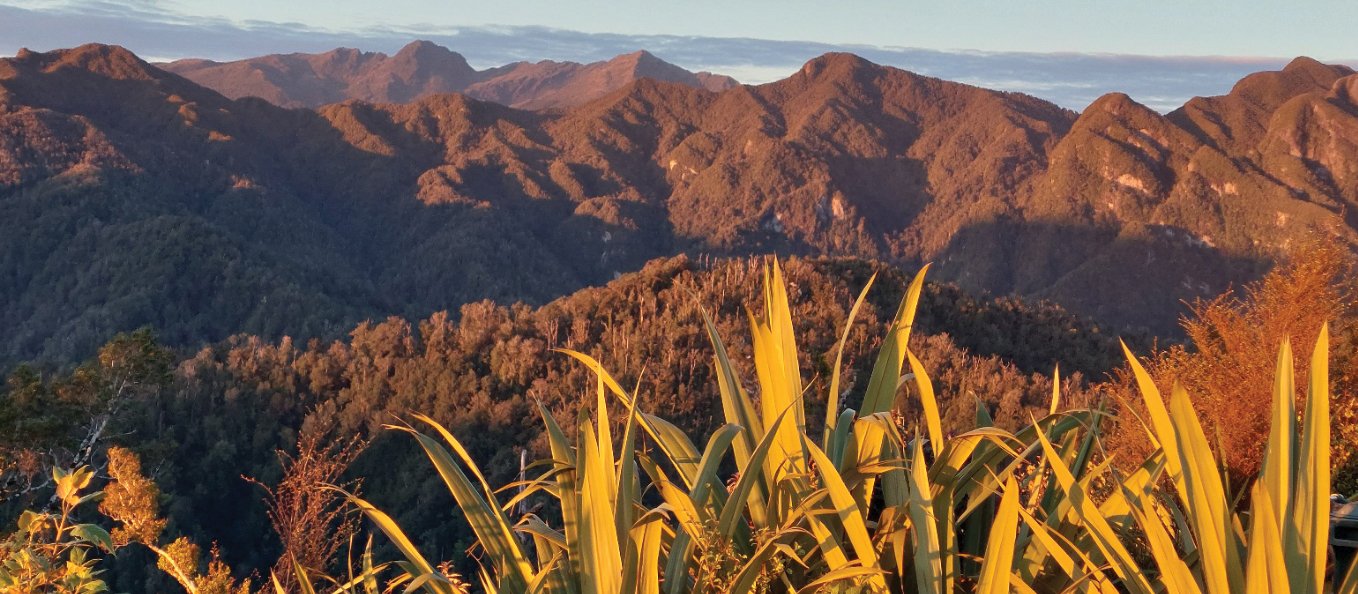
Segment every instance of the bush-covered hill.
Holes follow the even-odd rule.
[[[313,110],[281,108],[256,99],[233,100],[147,64],[122,48],[92,45],[0,60],[0,303],[0,362],[83,358],[117,332],[151,324],[176,346],[220,340],[233,333],[332,337],[368,317],[420,317],[486,298],[540,304],[672,254],[793,254],[867,257],[910,267],[936,261],[936,276],[969,290],[1049,299],[1106,323],[1174,334],[1183,299],[1212,295],[1261,273],[1310,236],[1350,245],[1355,235],[1347,213],[1356,202],[1352,72],[1302,59],[1282,71],[1246,78],[1232,93],[1162,117],[1123,96],[1108,96],[1078,115],[1033,98],[924,77],[845,55],[823,55],[784,81],[717,92],[642,79],[588,103],[558,111],[522,111],[457,95],[432,95],[407,104],[341,103]]]
[[[595,354],[628,386],[637,385],[648,406],[701,436],[721,421],[700,307],[712,312],[742,372],[753,374],[748,343],[739,341],[761,272],[759,260],[691,260],[683,257],[657,261],[604,286],[580,291],[540,307],[477,302],[414,322],[399,318],[359,324],[345,340],[299,343],[239,335],[174,359],[171,376],[139,392],[109,430],[114,440],[137,448],[166,497],[170,529],[204,543],[218,541],[225,559],[237,569],[268,567],[278,550],[258,540],[269,531],[259,488],[239,478],[248,475],[271,485],[280,478],[275,449],[292,450],[300,431],[376,439],[354,465],[353,475],[364,477],[363,491],[376,501],[412,510],[398,518],[434,550],[458,550],[470,543],[454,509],[414,504],[440,495],[441,484],[428,478],[410,444],[378,429],[412,411],[423,411],[469,437],[465,443],[499,483],[517,473],[520,449],[535,455],[545,452],[533,402],[544,402],[568,427],[594,383],[587,370],[550,348],[569,348]],[[928,284],[921,300],[916,350],[933,371],[940,393],[961,395],[943,403],[944,424],[953,429],[969,426],[983,401],[1001,427],[1018,427],[1048,405],[1052,363],[1061,360],[1068,402],[1082,402],[1086,378],[1100,378],[1117,363],[1116,339],[1092,324],[1049,305],[974,298],[950,285]],[[900,270],[857,260],[790,260],[785,265],[806,368],[823,384],[848,307],[874,272],[878,276],[847,343],[845,391],[862,390],[881,336],[877,331],[894,312],[908,278]],[[24,373],[13,374],[1,402],[41,401],[40,393],[57,400],[80,390],[61,373]],[[147,559],[135,556],[119,569],[122,589],[158,588],[160,576],[132,569]],[[824,401],[809,401],[809,410],[824,411]]]
[[[344,47],[318,54],[276,54],[228,62],[188,59],[156,65],[233,98],[258,97],[284,107],[314,107],[353,99],[378,103],[405,103],[431,95],[459,92],[478,99],[496,102],[518,108],[535,109],[573,106],[600,97],[643,77],[720,91],[739,84],[728,76],[684,70],[643,50],[588,64],[555,61],[519,62],[478,71],[468,64],[463,56],[430,41],[413,41],[391,56]]]
[[[535,405],[541,402],[568,432],[594,407],[595,379],[589,369],[552,348],[575,348],[598,358],[629,391],[634,386],[643,409],[663,416],[700,441],[723,422],[710,346],[699,308],[708,310],[727,345],[736,376],[754,378],[753,346],[742,330],[760,301],[761,261],[672,259],[655,261],[641,271],[538,307],[480,302],[464,306],[455,320],[443,311],[415,323],[399,318],[359,324],[346,340],[297,342],[242,335],[177,356],[154,344],[147,333],[123,336],[101,349],[98,359],[68,373],[21,367],[0,392],[0,424],[22,430],[0,436],[0,492],[11,506],[38,504],[49,496],[41,474],[46,457],[102,465],[103,447],[114,442],[135,448],[160,490],[168,537],[217,544],[221,558],[240,578],[280,560],[260,485],[278,485],[286,466],[274,450],[298,454],[297,442],[371,440],[345,476],[331,475],[324,482],[361,478],[364,497],[390,511],[426,554],[455,562],[448,570],[471,576],[476,566],[465,554],[473,539],[458,508],[447,504],[446,488],[407,435],[380,429],[423,411],[454,432],[497,487],[513,480],[525,451],[531,460],[548,452]],[[1118,422],[1096,450],[1101,473],[1126,456],[1134,466],[1147,435],[1125,404],[1136,401],[1124,372],[1101,385],[1090,384],[1119,362],[1116,338],[1054,306],[972,298],[950,285],[925,284],[909,347],[929,371],[937,397],[940,435],[951,437],[985,419],[1002,429],[1018,429],[1047,414],[1052,405],[1051,362],[1063,361],[1062,409],[1111,406]],[[1341,277],[1341,253],[1331,249],[1277,272],[1236,300],[1229,296],[1199,306],[1200,317],[1187,325],[1195,344],[1162,351],[1147,363],[1158,379],[1192,384],[1202,424],[1220,437],[1217,455],[1236,481],[1254,471],[1238,463],[1258,453],[1258,418],[1270,418],[1269,408],[1248,403],[1267,393],[1269,360],[1255,360],[1285,337],[1334,318],[1332,405],[1335,490],[1351,489],[1355,466],[1350,439],[1358,425],[1351,289]],[[861,398],[884,325],[901,299],[907,277],[896,269],[857,260],[789,260],[784,267],[790,315],[798,343],[808,435],[819,436],[835,343],[857,290],[876,272],[874,285],[847,336],[841,390],[851,402]],[[159,592],[175,588],[143,549],[120,552],[109,576],[119,591]],[[907,426],[927,416],[914,389],[898,387],[892,409]],[[103,436],[89,451],[79,445],[96,426]],[[1146,341],[1132,341],[1135,352],[1152,352]],[[750,384],[752,398],[760,399],[762,387]]]

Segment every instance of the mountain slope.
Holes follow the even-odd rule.
[[[411,42],[393,56],[342,48],[319,54],[277,54],[223,63],[193,58],[157,65],[232,98],[258,97],[283,107],[314,107],[354,99],[375,103],[404,103],[435,94],[458,93],[523,109],[565,107],[586,102],[645,77],[717,91],[738,85],[732,78],[704,72],[693,73],[666,62],[645,51],[619,56],[609,61],[584,64],[569,62],[520,62],[483,71],[473,69],[462,56],[430,41]]]
[[[313,336],[336,332],[364,318],[396,312],[426,312],[437,302],[450,307],[481,298],[547,300],[584,283],[525,229],[499,212],[429,212],[413,200],[393,199],[392,188],[419,171],[403,161],[347,143],[338,129],[314,112],[278,108],[259,100],[233,101],[145,63],[119,47],[87,46],[63,52],[24,55],[0,62],[0,216],[5,225],[0,237],[0,325],[7,330],[0,360],[86,353],[117,331],[150,324],[174,344],[189,344],[242,331]],[[411,297],[391,287],[417,277],[422,295]],[[424,262],[418,270],[407,265],[416,253]]]
[[[159,66],[234,98],[255,96],[285,107],[314,106],[353,98],[381,102],[404,102],[428,94],[458,92],[475,80],[477,72],[461,56],[430,42],[413,42],[392,56],[343,48],[320,54],[297,54],[275,55],[223,63],[206,60],[182,60]]]
[[[483,298],[540,302],[679,252],[736,255],[773,252],[867,257],[911,267],[935,261],[936,277],[972,290],[1050,299],[1103,322],[1172,333],[1184,300],[1211,295],[1259,273],[1310,240],[1355,242],[1352,206],[1358,205],[1357,76],[1337,68],[1251,77],[1231,96],[1201,100],[1165,117],[1120,94],[1103,97],[1080,115],[1025,95],[992,91],[882,67],[845,53],[820,56],[785,81],[716,91],[644,78],[567,110],[523,111],[457,94],[435,94],[405,103],[342,102],[313,110],[283,109],[257,99],[232,100],[145,63],[119,47],[89,46],[0,60],[0,298],[9,303],[0,322],[8,338],[0,359],[81,354],[117,330],[152,323],[179,344],[221,337],[236,331],[313,336],[390,312],[413,317]],[[1258,131],[1223,135],[1193,122],[1257,122]]]
[[[721,91],[738,85],[732,78],[705,72],[694,73],[663,61],[648,52],[640,51],[616,57],[608,61],[588,64],[546,61],[534,63],[520,62],[480,73],[479,80],[462,91],[470,97],[504,104],[521,109],[539,109],[572,106],[587,102],[642,78],[676,83],[712,91]]]

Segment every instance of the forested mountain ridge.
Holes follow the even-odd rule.
[[[573,106],[602,96],[643,77],[717,91],[738,85],[732,78],[705,72],[691,72],[664,61],[644,50],[626,54],[604,61],[586,64],[553,61],[519,62],[479,71],[470,66],[463,56],[429,41],[414,41],[392,56],[342,47],[322,54],[277,54],[228,62],[188,59],[157,65],[164,69],[183,76],[232,98],[259,97],[284,107],[315,107],[351,99],[384,103],[406,103],[434,94],[457,93],[518,108],[533,109]]]
[[[684,429],[704,436],[722,422],[702,310],[710,314],[743,378],[754,376],[745,309],[756,302],[765,259],[692,259],[683,256],[655,261],[604,285],[581,290],[539,307],[478,302],[413,321],[396,317],[358,324],[337,341],[270,340],[243,334],[172,357],[170,377],[127,400],[108,431],[114,441],[139,450],[164,494],[173,531],[219,545],[224,559],[241,574],[264,569],[279,555],[260,501],[262,490],[241,476],[276,485],[281,471],[274,449],[292,452],[299,433],[373,440],[352,471],[367,498],[391,510],[423,546],[460,553],[470,545],[456,505],[414,505],[445,499],[444,485],[420,470],[425,460],[407,437],[381,427],[423,411],[467,437],[464,443],[498,485],[513,479],[521,449],[536,457],[546,451],[546,440],[537,426],[538,403],[571,429],[578,410],[592,406],[593,378],[587,368],[553,348],[572,348],[597,356],[628,387],[637,386],[646,410],[661,412]],[[1098,380],[1119,361],[1116,337],[1051,305],[971,298],[951,286],[931,283],[924,286],[913,344],[933,374],[948,430],[967,428],[983,403],[1000,427],[1015,427],[1049,406],[1052,364],[1060,360],[1066,403],[1088,402],[1091,392],[1085,380]],[[883,330],[902,297],[910,276],[894,267],[851,259],[784,260],[808,385],[823,386],[850,306],[872,274],[878,276],[845,342],[843,388],[852,394],[864,389]],[[0,422],[16,403],[57,401],[81,388],[75,377],[23,369],[0,386]],[[176,591],[143,555],[134,553],[114,563],[115,590],[133,592]],[[812,391],[809,418],[823,419],[826,402]],[[916,403],[902,395],[902,411],[917,416]],[[51,405],[39,410],[57,418],[64,411]],[[464,559],[458,569],[472,572],[472,560]],[[12,437],[0,434],[0,453]],[[46,417],[26,420],[41,427]]]
[[[171,344],[193,344],[243,331],[266,336],[330,336],[361,320],[395,314],[415,318],[484,298],[541,303],[674,253],[797,253],[868,257],[907,266],[936,261],[937,277],[976,291],[1046,298],[1115,326],[1132,324],[1171,333],[1183,300],[1216,294],[1314,238],[1352,244],[1355,234],[1348,206],[1358,201],[1358,112],[1353,71],[1300,58],[1280,72],[1249,76],[1225,97],[1197,100],[1164,117],[1119,94],[1103,97],[1079,115],[1035,98],[928,78],[838,53],[816,58],[787,80],[717,92],[643,78],[589,103],[562,110],[527,112],[454,94],[437,94],[404,104],[339,103],[314,110],[283,109],[258,99],[231,100],[111,46],[92,46],[0,60],[0,286],[4,360],[85,356],[115,332],[150,324]]]

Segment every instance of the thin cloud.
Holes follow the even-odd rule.
[[[750,84],[765,83],[794,73],[806,61],[827,52],[850,51],[874,62],[937,77],[995,89],[1027,93],[1078,111],[1106,92],[1120,91],[1160,111],[1169,111],[1193,96],[1225,93],[1239,79],[1252,72],[1281,68],[1286,58],[1194,57],[1165,57],[1070,53],[1050,54],[936,50],[737,38],[589,33],[545,27],[487,26],[446,28],[428,24],[402,28],[374,28],[351,31],[332,31],[294,23],[231,20],[178,14],[154,0],[109,1],[99,0],[74,3],[46,3],[25,8],[0,3],[0,53],[14,54],[21,46],[43,51],[95,41],[122,45],[141,55],[168,58],[193,57],[228,60],[272,53],[319,52],[343,46],[390,53],[416,38],[428,39],[462,53],[475,67],[484,68],[519,61],[555,60],[596,61],[644,48],[685,68],[723,73]]]

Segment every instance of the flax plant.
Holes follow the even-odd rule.
[[[479,581],[484,592],[595,594],[677,594],[691,592],[930,592],[1098,592],[1171,593],[1290,592],[1320,594],[1325,588],[1329,455],[1327,334],[1323,331],[1312,354],[1304,419],[1297,427],[1290,346],[1280,352],[1264,473],[1249,491],[1248,506],[1235,501],[1185,390],[1175,387],[1167,404],[1135,357],[1126,352],[1149,413],[1145,427],[1157,450],[1132,473],[1120,474],[1098,446],[1105,408],[1062,410],[1055,377],[1050,413],[1014,434],[992,427],[985,407],[978,407],[976,429],[949,437],[943,430],[934,385],[909,343],[926,269],[917,273],[888,329],[857,408],[842,407],[841,366],[849,330],[871,287],[871,279],[849,311],[828,381],[808,384],[802,375],[782,271],[775,260],[766,269],[761,309],[749,314],[755,382],[741,378],[710,318],[704,313],[725,424],[699,443],[651,410],[637,391],[627,392],[593,356],[563,350],[596,373],[593,417],[581,413],[573,433],[562,428],[544,407],[541,413],[551,452],[541,476],[495,491],[455,436],[427,416],[415,416],[418,426],[394,426],[417,440],[471,525],[485,554]],[[352,500],[392,541],[405,559],[398,563],[410,590],[455,594],[459,586],[425,557],[389,516],[361,499]],[[525,497],[550,496],[560,517],[510,516]],[[820,431],[810,430],[805,399],[823,389],[827,412]],[[902,420],[893,408],[902,389],[919,399],[921,418]],[[1358,593],[1358,577],[1332,584],[1337,592]],[[626,419],[619,429],[609,422],[613,412]]]

